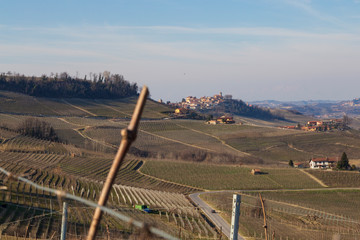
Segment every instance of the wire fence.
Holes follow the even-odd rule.
[[[178,239],[163,231],[154,227],[150,226],[143,222],[138,221],[132,218],[122,214],[114,210],[104,206],[99,205],[94,202],[80,197],[75,195],[70,194],[62,190],[53,189],[48,187],[42,186],[33,182],[29,180],[24,177],[15,175],[0,167],[0,172],[4,173],[7,177],[9,181],[13,180],[14,181],[21,181],[32,186],[37,189],[43,191],[56,195],[60,204],[66,199],[73,200],[84,204],[93,208],[100,208],[104,212],[124,222],[139,228],[146,229],[151,233],[155,235],[165,239],[174,240]]]

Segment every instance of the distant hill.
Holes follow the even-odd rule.
[[[122,75],[117,74],[95,75],[92,79],[88,80],[85,75],[84,79],[76,78],[72,77],[66,73],[62,73],[51,77],[44,75],[40,77],[28,76],[17,74],[10,75],[2,74],[0,76],[0,90],[4,90],[16,92],[38,97],[65,98],[86,98],[111,99],[129,97],[137,95],[138,91],[138,87],[136,83],[130,83],[124,79]]]
[[[3,113],[15,115],[21,115],[36,116],[40,117],[45,116],[72,116],[98,118],[117,118],[130,119],[134,110],[137,100],[137,96],[127,97],[128,98],[106,99],[72,98],[56,98],[36,97],[20,93],[0,90],[0,113]],[[174,111],[168,105],[158,103],[148,98],[143,114],[143,119],[160,119],[168,117],[167,112]]]
[[[340,118],[344,116],[344,115],[348,115],[352,117],[356,117],[360,116],[360,99],[358,98],[348,101],[341,101],[321,100],[299,101],[294,101],[284,102],[271,100],[261,101],[252,102],[252,104],[263,107],[267,107],[297,111],[305,115],[312,116],[319,118]]]
[[[229,114],[247,117],[260,119],[267,120],[276,120],[274,119],[284,120],[284,117],[280,115],[272,113],[270,110],[262,107],[247,104],[241,100],[230,99],[226,99],[225,101],[221,103],[214,107],[214,109],[209,111],[214,113],[218,115],[219,114],[224,114],[228,113]]]

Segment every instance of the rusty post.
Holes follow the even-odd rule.
[[[122,163],[131,144],[136,138],[137,134],[137,130],[139,123],[145,104],[147,98],[149,93],[148,89],[145,85],[141,92],[136,106],[131,120],[127,128],[123,129],[121,132],[122,139],[118,150],[111,167],[105,183],[104,184],[98,203],[101,206],[105,206],[114,181],[117,173]],[[96,238],[97,228],[100,222],[102,216],[102,212],[100,208],[96,208],[91,224],[87,238],[87,240],[92,240]]]

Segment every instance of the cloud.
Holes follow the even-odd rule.
[[[131,81],[149,85],[154,98],[177,100],[186,95],[210,95],[222,90],[227,93],[232,93],[235,97],[249,100],[270,98],[274,99],[311,98],[310,94],[318,94],[304,88],[310,85],[315,89],[324,89],[317,98],[332,98],[326,95],[334,94],[335,90],[329,89],[335,84],[328,84],[341,79],[342,84],[355,86],[350,89],[355,92],[358,85],[355,81],[360,74],[357,64],[360,60],[360,35],[344,33],[317,33],[280,28],[259,27],[255,28],[198,28],[163,26],[65,26],[50,28],[35,27],[31,28],[15,28],[2,26],[4,37],[0,36],[0,69],[29,74],[37,74],[66,71],[73,75],[77,71],[82,75],[92,72],[101,72],[105,70],[122,74]],[[176,35],[169,39],[167,35]],[[20,37],[26,34],[26,38]]]
[[[90,42],[94,40],[115,38],[117,40],[125,39],[129,40],[140,37],[145,39],[145,38],[150,36],[154,39],[156,39],[156,34],[166,34],[164,35],[179,34],[189,36],[206,35],[221,36],[225,35],[236,36],[265,37],[274,37],[297,38],[346,40],[347,39],[360,39],[359,35],[348,33],[335,32],[329,33],[325,32],[312,32],[293,30],[285,28],[263,27],[231,27],[214,28],[200,27],[196,28],[172,26],[73,26],[48,28],[40,27],[17,27],[1,26],[3,29],[11,32],[26,33],[30,33],[42,35],[40,38],[44,37],[59,36],[66,38],[65,42],[73,38],[86,40]],[[354,18],[358,18],[360,16],[354,16]]]
[[[336,25],[341,27],[345,27],[345,23],[341,21],[337,18],[333,16],[330,16],[319,11],[312,7],[311,3],[313,2],[310,0],[282,0],[286,3],[293,6],[298,8],[302,10],[311,16],[312,16],[320,20]],[[354,0],[356,1],[358,0]]]

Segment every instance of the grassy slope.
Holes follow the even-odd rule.
[[[268,122],[259,120],[240,118],[246,125],[206,125],[203,121],[183,120],[156,120],[152,121],[146,120],[141,123],[139,137],[134,146],[142,150],[162,153],[204,150],[211,150],[217,153],[227,153],[239,156],[245,156],[242,152],[249,154],[253,157],[263,159],[264,163],[276,164],[281,163],[285,164],[291,159],[295,161],[308,161],[311,157],[322,156],[332,156],[339,155],[345,151],[351,159],[360,159],[360,133],[356,130],[346,132],[314,133],[291,130],[282,130],[273,125],[284,125],[284,122]],[[135,98],[111,100],[67,99],[66,100],[37,98],[15,93],[0,91],[0,109],[4,112],[8,112],[28,114],[49,115],[53,117],[42,118],[54,125],[61,138],[71,143],[83,147],[93,141],[85,138],[90,137],[98,144],[104,143],[118,145],[120,141],[119,130],[125,126],[131,115],[136,102]],[[147,104],[144,112],[143,119],[158,119],[167,116],[161,112],[170,111],[168,107],[150,100]],[[1,123],[14,128],[27,115],[12,115],[0,114]],[[289,119],[305,121],[306,116],[285,113]],[[121,118],[124,120],[116,122],[101,118],[92,118],[95,116],[104,116],[112,118]],[[59,119],[59,113],[63,119]],[[115,128],[104,128],[110,126]],[[166,157],[171,157],[168,153]]]
[[[61,99],[39,98],[17,93],[4,91],[0,91],[0,108],[2,112],[7,112],[24,114],[47,115],[78,116],[103,116],[113,118],[130,118],[134,109],[137,99],[136,97],[127,98],[123,99],[107,100],[77,99]],[[143,114],[143,118],[154,119],[167,117],[167,115],[161,112],[172,110],[165,105],[159,104],[154,101],[150,100],[146,102],[146,107]]]
[[[173,120],[169,121],[157,120],[166,116],[161,112],[170,110],[166,106],[158,104],[152,101],[148,101],[143,117],[147,119],[153,119],[141,122],[139,137],[134,146],[143,150],[163,152],[178,152],[199,150],[198,147],[211,149],[217,152],[225,152],[237,155],[241,155],[240,151],[262,158],[265,163],[286,163],[290,159],[297,161],[304,161],[313,156],[326,156],[339,155],[344,151],[348,153],[349,158],[360,158],[360,141],[359,132],[354,130],[346,132],[314,133],[278,129],[273,126],[282,125],[287,122],[269,122],[242,118],[247,125],[218,125],[214,126],[206,125],[201,121],[181,120]],[[108,149],[101,144],[109,144],[118,145],[120,140],[119,133],[120,129],[126,126],[135,104],[135,98],[116,100],[94,100],[72,99],[60,100],[35,98],[19,94],[0,91],[0,111],[16,113],[18,115],[0,113],[0,123],[14,127],[30,114],[47,115],[40,118],[50,122],[64,139],[73,144],[90,149],[84,150],[70,146],[48,145],[42,142],[43,149],[32,149],[36,151],[50,151],[56,154],[63,154],[70,149],[78,155],[84,153],[83,157],[68,158],[55,161],[48,166],[56,165],[61,167],[65,172],[79,174],[90,170],[83,168],[84,164],[94,162],[93,167],[97,163],[101,171],[109,166],[112,157],[106,157],[101,151]],[[260,167],[266,174],[258,176],[251,176],[249,167],[209,165],[204,164],[162,161],[147,161],[141,170],[145,173],[171,181],[207,189],[258,189],[311,188],[320,186],[305,174],[295,169],[287,168]],[[291,201],[301,205],[320,209],[330,206],[341,211],[340,201],[351,205],[358,206],[357,192],[316,193],[318,192],[277,194],[267,193],[266,198],[275,198],[280,201]],[[314,172],[313,174],[330,186],[352,186],[354,182],[359,182],[358,173],[336,172]],[[21,151],[27,151],[38,143],[22,137],[16,137],[8,147],[15,148],[22,145]],[[248,224],[248,231],[257,231],[259,225],[261,231],[261,219],[247,218]],[[6,141],[16,135],[4,131],[0,134],[2,141]],[[289,224],[277,228],[278,232],[293,231]],[[34,162],[41,161],[43,153],[36,154],[31,152]],[[105,116],[111,118],[123,118],[117,121],[101,118],[88,118],[92,116]],[[295,122],[307,121],[304,116],[292,116]],[[105,177],[104,173],[96,172],[96,169],[91,169],[96,176]],[[108,159],[105,167],[101,162],[104,158]],[[315,203],[311,201],[315,195],[319,202]],[[231,203],[231,195],[227,195],[226,199]],[[21,153],[26,160],[28,153]],[[321,202],[328,202],[328,205],[319,205]],[[280,220],[277,215],[272,215],[274,219]],[[286,215],[291,221],[298,221]],[[94,150],[99,152],[92,152],[88,150]],[[351,209],[346,212],[351,214]],[[225,203],[219,202],[219,206]]]
[[[209,165],[193,163],[162,161],[147,161],[141,169],[141,172],[166,180],[188,185],[201,188],[213,190],[222,189],[271,189],[302,188],[308,188],[321,187],[321,186],[299,170],[290,168],[284,168],[280,169],[272,168],[263,168],[262,171],[266,174],[254,176],[250,174],[251,169],[246,167],[234,166],[229,166]]]

